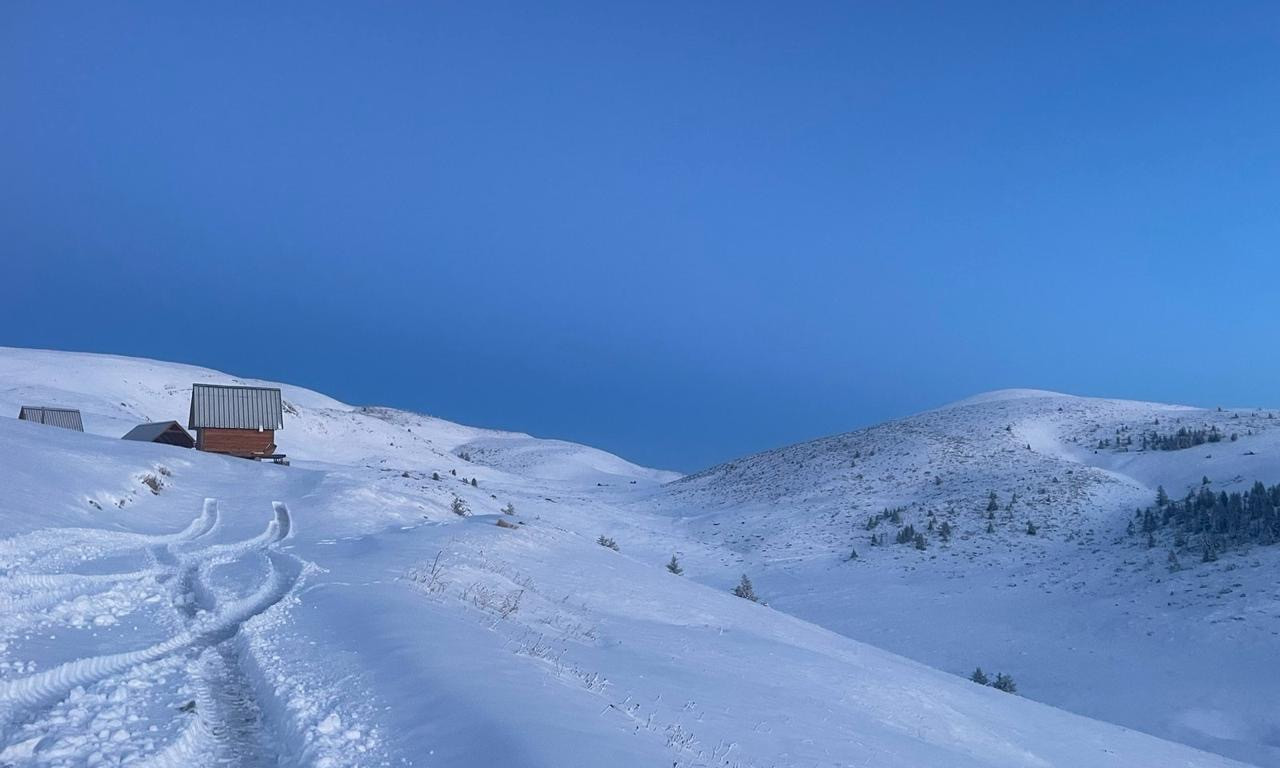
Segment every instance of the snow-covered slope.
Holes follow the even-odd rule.
[[[742,600],[715,586],[744,555],[649,507],[715,489],[710,476],[662,487],[665,475],[580,446],[468,428],[398,411],[351,408],[306,390],[284,389],[291,408],[280,443],[298,461],[288,468],[115,439],[135,420],[182,417],[184,382],[232,380],[209,370],[99,356],[0,349],[0,407],[29,401],[82,408],[90,435],[0,418],[0,765],[573,766],[1229,766],[1230,760],[970,683],[763,605]],[[687,576],[672,575],[662,566],[674,550],[686,564]],[[448,511],[455,497],[476,513],[462,518]],[[602,533],[617,538],[621,552],[596,545]]]
[[[1181,571],[1169,572],[1170,541],[1162,536],[1150,550],[1144,537],[1125,533],[1136,507],[1150,506],[1160,484],[1176,498],[1206,482],[1215,493],[1280,482],[1280,420],[1274,412],[1251,409],[1223,410],[1077,397],[1035,390],[992,392],[906,419],[747,457],[674,482],[642,506],[669,514],[679,529],[696,541],[721,544],[736,555],[718,576],[726,586],[744,569],[776,608],[960,675],[979,665],[1012,673],[1025,696],[1266,765],[1280,765],[1280,668],[1270,661],[1280,651],[1279,546],[1234,551],[1212,563],[1200,563],[1199,550],[1180,550]],[[1172,433],[1179,429],[1217,429],[1222,441],[1174,451],[1142,450],[1142,432]],[[922,532],[924,548],[894,542],[907,524]]]
[[[586,482],[662,482],[677,478],[678,474],[639,467],[604,451],[558,440],[541,440],[519,433],[474,428],[415,413],[386,408],[353,407],[305,388],[232,376],[204,368],[124,357],[0,347],[0,414],[17,414],[20,405],[50,405],[81,409],[87,432],[118,438],[138,423],[173,419],[186,426],[193,383],[280,386],[286,409],[286,429],[277,435],[280,449],[296,459],[351,465],[394,464],[407,468],[442,467],[484,477],[484,470],[458,458],[467,455],[477,466],[512,467],[524,475]]]

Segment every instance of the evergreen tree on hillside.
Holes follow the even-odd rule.
[[[667,563],[666,568],[670,573],[677,575],[681,575],[683,571],[682,567],[681,567],[675,554],[673,554],[669,562]]]
[[[970,678],[971,681],[980,685],[987,685],[989,682],[989,678],[980,667],[977,667]]]
[[[755,602],[758,602],[758,597],[754,591],[752,583],[747,575],[743,574],[739,583],[732,591],[735,596]]]

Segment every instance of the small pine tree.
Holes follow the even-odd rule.
[[[1150,549],[1156,547],[1156,542],[1154,538],[1154,534],[1148,531],[1147,548]]]
[[[858,554],[855,548],[851,548],[851,552],[847,559],[850,561],[858,559]]]
[[[1181,570],[1181,565],[1174,550],[1169,550],[1167,561],[1167,566],[1170,573],[1174,573]]]
[[[470,485],[474,487],[478,487],[477,479],[473,477],[470,481]]]
[[[948,522],[944,521],[941,526],[939,532],[941,539],[945,542],[950,541],[952,534],[952,528]]]
[[[620,551],[620,548],[615,540],[602,534],[598,537],[597,542],[599,545],[616,551]]]
[[[666,568],[671,574],[679,575],[683,573],[683,570],[679,563],[675,554],[672,554],[670,561],[666,564]]]
[[[986,511],[993,512],[1000,508],[997,495],[994,491],[990,492]]]
[[[1017,689],[1016,684],[1011,676],[1001,673],[997,673],[995,680],[991,683],[991,687],[1009,693],[1016,693]]]
[[[1156,505],[1161,508],[1165,507],[1169,502],[1169,498],[1165,490],[1161,484],[1157,487]]]
[[[925,536],[921,533],[917,533],[914,538],[913,543],[914,547],[918,550],[925,550],[927,546]]]
[[[516,509],[512,503],[508,502],[501,510],[503,514],[508,515],[516,515]]]
[[[470,510],[465,500],[457,496],[454,496],[451,502],[450,509],[454,514],[463,517],[470,515]]]
[[[974,671],[970,678],[971,681],[980,685],[989,685],[989,678],[979,665]]]
[[[993,523],[989,521],[987,525],[986,532],[989,534],[993,534],[995,531]]]
[[[1031,536],[1037,535],[1038,529],[1036,525],[1030,519],[1027,523],[1026,533]]]
[[[759,601],[758,597],[754,591],[752,583],[747,575],[743,574],[740,582],[732,591],[735,596],[755,602]]]

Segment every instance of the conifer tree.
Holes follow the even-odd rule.
[[[991,687],[1009,693],[1016,693],[1017,690],[1016,685],[1012,677],[1003,673],[997,673],[995,680],[991,683]]]

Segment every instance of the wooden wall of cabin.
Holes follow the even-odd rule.
[[[226,429],[207,428],[198,430],[196,447],[201,451],[224,453],[239,455],[271,454],[275,452],[274,430]]]

